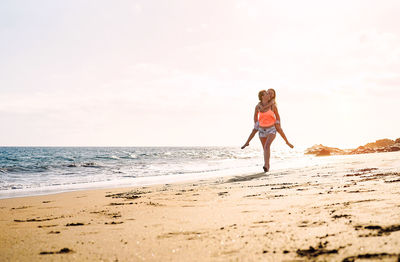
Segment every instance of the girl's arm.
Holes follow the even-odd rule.
[[[273,108],[274,114],[275,112],[276,120],[279,121],[278,123],[280,123],[280,117],[276,104],[275,106],[274,104]]]
[[[263,111],[270,107],[271,106],[275,105],[275,99],[274,99],[270,101],[267,105],[263,106],[259,103],[260,109],[262,111]]]
[[[258,106],[260,105],[256,105],[254,115],[254,123],[258,122],[258,111],[259,113]]]

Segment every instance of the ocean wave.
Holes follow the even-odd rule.
[[[114,155],[110,155],[112,156],[97,156],[93,157],[96,159],[107,160],[116,160],[120,159],[120,158]]]
[[[88,162],[86,163],[81,164],[82,167],[99,168],[103,167],[93,162]]]
[[[44,172],[48,170],[50,168],[47,166],[10,166],[8,167],[4,167],[0,168],[0,172],[5,173],[18,173],[35,172]]]
[[[138,155],[142,157],[152,156],[152,154],[146,153],[142,153]]]
[[[70,162],[75,161],[77,160],[71,157],[59,156],[58,156],[55,158],[65,161],[72,161]]]
[[[20,161],[20,160],[16,158],[6,157],[5,156],[5,160],[10,161],[16,162]]]
[[[137,155],[133,153],[129,153],[125,155],[118,157],[121,159],[139,159],[138,155]]]
[[[4,188],[9,189],[15,190],[18,189],[24,189],[24,186],[20,184],[16,185],[9,185],[6,187]]]
[[[138,159],[138,156],[135,154],[129,154],[129,158],[134,159]]]

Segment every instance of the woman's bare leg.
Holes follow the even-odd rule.
[[[264,154],[264,171],[267,172],[268,172],[270,166],[269,162],[270,158],[270,147],[272,143],[276,136],[276,134],[270,134],[265,138],[260,138],[261,142],[263,146]]]
[[[253,129],[246,142],[241,148],[242,149],[243,149],[248,146],[249,146],[250,141],[254,138],[255,134],[259,131],[255,129]]]
[[[288,140],[280,125],[278,124],[276,124],[275,127],[277,131],[281,136],[289,147],[292,148],[294,147]]]
[[[267,170],[268,171],[270,167],[269,160],[270,162],[270,147],[272,143],[276,136],[276,134],[269,134],[266,139],[266,142],[264,148],[264,156],[265,166]]]

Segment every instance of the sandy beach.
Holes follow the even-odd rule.
[[[400,152],[350,156],[340,161],[333,161],[300,169],[290,169],[261,173],[241,174],[237,176],[145,187],[70,192],[50,195],[5,199],[0,200],[0,261],[9,261],[310,261],[400,261]]]

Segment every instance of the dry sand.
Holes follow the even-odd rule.
[[[267,173],[247,174],[235,177],[146,187],[71,192],[42,196],[7,199],[0,200],[0,261],[222,261],[400,261],[400,153],[383,153],[360,156],[349,156],[346,161],[338,161],[323,165]]]

